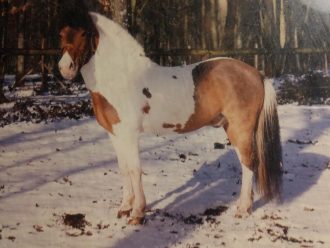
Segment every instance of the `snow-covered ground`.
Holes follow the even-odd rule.
[[[205,128],[188,135],[159,137],[142,135],[141,140],[141,157],[144,174],[144,186],[149,208],[145,225],[136,227],[128,226],[125,219],[116,219],[116,212],[121,200],[121,180],[114,152],[107,135],[93,118],[85,118],[78,121],[68,120],[47,124],[17,123],[0,128],[0,247],[115,247],[119,248],[144,247],[330,247],[330,107],[310,107],[286,105],[279,107],[285,168],[282,204],[264,202],[256,196],[253,214],[246,219],[234,219],[235,205],[240,189],[240,168],[238,160],[231,146],[226,145],[225,149],[214,149],[214,142],[227,144],[223,129]],[[79,230],[64,224],[64,214],[85,214],[85,220]]]

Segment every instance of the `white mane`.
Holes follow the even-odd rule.
[[[109,37],[110,37],[111,41],[113,42],[125,52],[125,53],[131,57],[132,56],[145,56],[145,53],[143,47],[123,28],[118,24],[111,20],[106,17],[94,12],[90,12],[90,14],[99,32],[103,33],[104,36]]]

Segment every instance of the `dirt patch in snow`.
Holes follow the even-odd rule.
[[[29,99],[24,99],[16,102],[9,108],[0,108],[0,127],[3,127],[12,123],[19,122],[30,122],[34,123],[49,122],[57,121],[63,119],[73,119],[77,120],[89,116],[93,116],[93,112],[90,99],[83,100],[79,100],[71,102],[64,101],[36,101]]]
[[[89,224],[90,223],[86,221],[85,216],[84,214],[79,213],[77,214],[65,214],[62,216],[64,225],[65,225],[78,229],[83,230],[87,224],[88,226]]]
[[[227,210],[229,208],[226,206],[219,206],[215,208],[212,208],[206,209],[204,213],[202,214],[205,216],[219,216]]]

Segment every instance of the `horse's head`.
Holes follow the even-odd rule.
[[[74,79],[82,66],[86,64],[94,54],[96,50],[98,45],[99,35],[97,30],[90,16],[86,11],[86,16],[85,16],[70,20],[60,27],[59,31],[60,39],[60,45],[62,53],[62,56],[58,64],[59,71],[64,78],[70,80]],[[68,14],[67,19],[71,17]],[[71,18],[75,18],[73,15]]]

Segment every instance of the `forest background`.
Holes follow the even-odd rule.
[[[310,71],[321,70],[324,75],[328,75],[328,56],[330,52],[330,14],[313,8],[306,1],[294,0],[119,0],[90,0],[85,2],[91,11],[99,12],[113,19],[125,28],[143,45],[148,56],[158,63],[164,65],[178,65],[187,64],[217,56],[230,56],[244,61],[256,67],[268,77],[277,77],[287,74],[302,75]],[[60,54],[57,27],[60,6],[69,2],[62,0],[0,0],[0,53],[1,57],[0,72],[0,99],[4,99],[3,86],[6,73],[15,75],[15,87],[22,85],[27,74],[37,73],[44,75],[41,80],[46,84],[46,75],[53,73],[57,76],[56,66]],[[308,82],[315,86],[318,82]]]

